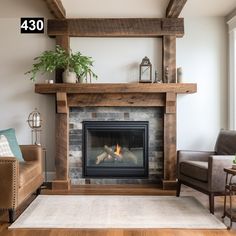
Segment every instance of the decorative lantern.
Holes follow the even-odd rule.
[[[31,131],[32,135],[31,136],[32,144],[41,145],[40,142],[40,134],[41,130],[40,130],[42,122],[41,118],[41,114],[38,112],[36,108],[35,109],[35,110],[29,114],[28,119],[27,121],[29,126],[32,130]]]
[[[141,63],[140,65],[139,82],[142,83],[152,83],[152,65],[148,57],[144,57],[146,58],[143,58]]]

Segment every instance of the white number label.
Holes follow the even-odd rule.
[[[44,33],[44,19],[42,18],[21,18],[21,33]]]

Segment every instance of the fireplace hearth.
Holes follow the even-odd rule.
[[[149,125],[147,121],[83,121],[83,138],[82,147],[83,163],[83,177],[96,178],[148,178],[148,127]]]

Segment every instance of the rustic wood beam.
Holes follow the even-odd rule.
[[[165,112],[167,114],[172,113],[176,113],[176,93],[166,93],[166,97]]]
[[[164,107],[165,105],[164,101],[165,97],[165,93],[142,94],[139,93],[125,94],[116,93],[112,94],[103,94],[96,93],[92,94],[68,94],[68,106],[73,107],[99,107],[97,106],[104,107],[122,107],[126,106],[131,107],[142,107],[140,106],[149,107]]]
[[[61,19],[65,19],[66,17],[66,12],[64,7],[61,1],[62,0],[45,0],[46,3],[50,11],[54,16],[56,18]]]
[[[166,17],[169,18],[175,18],[179,17],[180,14],[187,1],[188,0],[170,0],[170,1],[167,7],[166,13]]]
[[[163,57],[162,55],[163,64],[162,62],[163,70],[163,81],[165,81],[167,83],[176,83],[176,37],[174,36],[163,36],[163,40],[162,44],[163,50],[162,48]],[[167,79],[165,73],[167,68],[168,68],[168,74]]]
[[[184,19],[182,18],[175,19],[169,18],[110,18],[88,18],[84,19],[72,19],[60,20],[56,19],[52,20],[48,20],[48,35],[52,37],[60,35],[67,35],[71,37],[158,37],[166,35],[174,35],[177,37],[182,37],[184,34]]]
[[[54,94],[58,92],[64,92],[68,94],[111,94],[118,93],[122,94],[137,93],[147,94],[154,93],[193,93],[197,92],[197,84],[189,83],[176,83],[178,84],[171,83],[169,84],[165,83],[159,84],[155,83],[151,84],[135,83],[119,83],[115,84],[109,83],[79,84],[81,83],[73,84],[68,84],[65,83],[61,84],[35,84],[35,92],[43,94]]]
[[[68,112],[67,98],[67,94],[63,92],[57,92],[56,95],[57,111],[57,113],[62,113],[67,114]]]
[[[70,181],[68,171],[69,173],[69,154],[68,156],[69,148],[69,113],[64,114],[62,113],[57,113],[56,116],[56,130],[55,128],[56,134],[56,153],[55,158],[56,176],[55,180],[52,181],[52,188],[55,189],[69,189],[70,187]]]
[[[68,35],[58,35],[60,36],[56,36],[56,45],[60,45],[61,47],[67,51],[71,50],[70,49],[70,39]],[[62,80],[62,74],[64,70],[62,69],[57,69],[55,75],[55,81],[56,83],[60,83],[64,82]]]
[[[176,147],[176,113],[165,113],[164,116],[164,178],[162,182],[163,182],[163,189],[173,189],[176,185],[176,164],[177,160]]]

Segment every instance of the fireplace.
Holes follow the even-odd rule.
[[[148,121],[83,121],[83,132],[82,152],[83,158],[83,177],[98,178],[100,177],[105,178],[143,178],[148,177]]]

